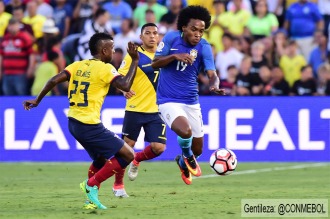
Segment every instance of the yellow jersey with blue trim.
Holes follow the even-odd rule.
[[[88,60],[84,60],[75,62],[66,67],[65,71],[70,74],[70,78],[68,90],[68,96],[70,103],[69,111],[67,116],[77,120],[85,124],[97,124],[101,123],[100,116],[100,112],[106,95],[107,95],[111,82],[119,75],[115,67],[110,64],[108,64],[96,59],[92,59]]]
[[[146,51],[141,45],[138,49],[139,55],[139,59],[137,71],[131,88],[136,94],[131,98],[127,100],[126,105],[126,111],[138,112],[145,113],[158,113],[158,107],[156,103],[156,92],[158,81],[159,70],[154,70],[151,66],[152,61],[155,55],[155,53],[150,52]],[[132,60],[129,54],[127,54],[122,62],[120,67],[118,71],[121,75],[125,75],[128,73]]]

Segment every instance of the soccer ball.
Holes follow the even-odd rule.
[[[219,175],[228,175],[232,173],[235,169],[237,165],[237,158],[234,152],[229,149],[225,149],[221,148],[223,149],[218,149],[215,151],[214,151],[210,157],[210,163],[211,169],[217,173]]]

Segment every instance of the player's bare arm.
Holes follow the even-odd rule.
[[[226,95],[225,90],[223,89],[219,89],[219,88],[220,81],[215,71],[213,70],[209,70],[208,69],[207,74],[209,78],[209,87],[210,91],[220,95]]]
[[[34,107],[37,107],[38,105],[47,93],[53,89],[56,85],[69,80],[70,78],[69,74],[65,71],[63,70],[58,74],[51,78],[46,84],[42,90],[36,98],[32,100],[27,100],[23,102],[23,105],[25,110],[29,110]]]
[[[126,75],[127,76],[119,76],[116,78],[114,80],[112,84],[112,85],[121,90],[125,92],[129,92],[133,82],[134,78],[135,77],[139,59],[138,48],[134,43],[130,42],[129,41],[127,51],[130,56],[131,56],[132,60],[129,71],[128,72]]]
[[[194,59],[194,58],[187,53],[182,53],[180,54],[173,54],[166,56],[159,56],[155,57],[152,63],[152,67],[156,69],[157,68],[161,68],[168,65],[170,63],[175,60],[183,62],[191,65],[193,63]]]

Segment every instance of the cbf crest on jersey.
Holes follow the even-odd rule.
[[[192,49],[191,51],[190,49],[190,56],[193,57],[194,60],[197,58],[198,52],[196,49]]]

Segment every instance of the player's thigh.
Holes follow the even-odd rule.
[[[115,155],[124,145],[125,143],[120,137],[111,131],[105,128],[102,123],[94,125],[88,125],[81,123],[77,120],[69,119],[69,128],[70,132],[78,141],[84,148],[88,153],[93,160],[95,160],[101,157],[108,159]]]
[[[185,111],[187,115],[192,131],[192,136],[195,138],[200,138],[204,136],[203,123],[201,111],[200,104],[196,104],[192,105],[185,105]]]
[[[145,115],[145,119],[146,123],[143,126],[145,133],[145,141],[148,142],[155,142],[159,143],[166,144],[166,125],[158,113],[154,114],[149,114]]]
[[[140,133],[142,125],[143,125],[143,115],[142,113],[126,111],[125,114],[124,120],[123,122],[122,135],[123,139],[125,137],[136,142]]]
[[[185,104],[169,102],[170,103],[161,104],[159,105],[159,109],[160,115],[163,120],[171,129],[176,129],[172,127],[174,121],[179,117],[183,117],[187,119],[188,121],[188,116],[185,111]],[[185,124],[188,125],[189,127],[189,124]]]

